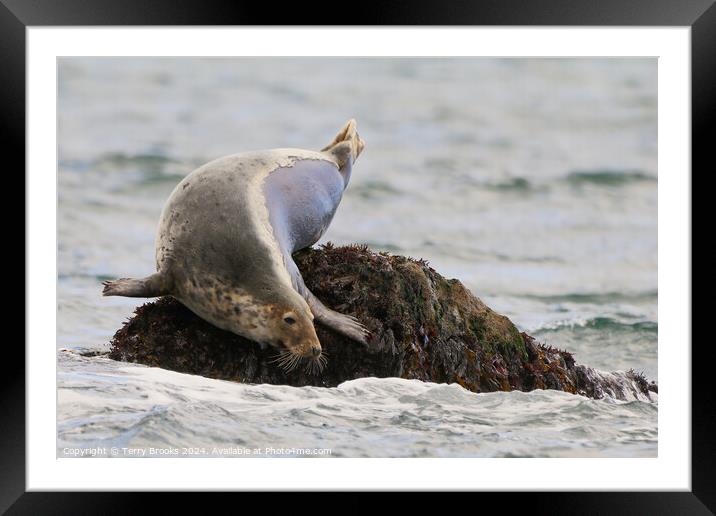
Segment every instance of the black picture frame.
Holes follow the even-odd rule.
[[[359,6],[334,4],[323,9],[316,5],[280,4],[280,9],[268,3],[154,0],[0,0],[0,63],[3,77],[0,83],[0,136],[6,168],[5,173],[21,177],[20,170],[25,170],[25,30],[27,26],[150,25],[316,25],[316,11],[328,12],[333,19],[324,20],[325,25],[408,25],[675,26],[691,26],[692,116],[692,171],[706,168],[715,137],[714,124],[716,109],[716,7],[713,0],[500,0],[429,2],[375,2]],[[707,383],[711,367],[706,340],[692,338],[692,490],[688,492],[628,492],[552,493],[483,493],[501,504],[510,496],[509,508],[514,509],[514,502],[524,503],[531,512],[559,514],[712,514],[716,509],[716,443],[716,403]],[[0,510],[12,514],[123,514],[147,508],[147,497],[122,493],[78,493],[25,492],[25,351],[7,342],[5,349],[0,400],[0,453],[3,467],[0,471]],[[183,503],[183,497],[163,495],[164,512],[173,503]],[[705,309],[694,306],[692,314]]]

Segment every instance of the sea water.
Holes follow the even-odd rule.
[[[371,248],[426,259],[442,275],[460,279],[473,293],[543,343],[573,352],[577,362],[607,371],[634,369],[657,381],[657,65],[655,59],[613,58],[572,59],[94,58],[63,58],[58,61],[58,315],[57,322],[58,456],[75,456],[80,449],[111,450],[159,450],[154,456],[169,455],[180,449],[199,456],[459,456],[612,457],[657,456],[657,402],[597,400],[552,391],[474,394],[459,387],[392,378],[354,380],[333,388],[243,385],[81,355],[80,350],[107,351],[110,337],[144,300],[101,296],[101,281],[121,277],[142,277],[154,271],[154,236],[161,207],[176,184],[197,166],[228,153],[275,147],[322,148],[352,116],[366,144],[334,220],[321,242],[368,244]]]

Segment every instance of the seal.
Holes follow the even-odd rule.
[[[326,361],[313,323],[313,319],[365,345],[371,333],[354,317],[329,309],[307,288],[291,254],[317,242],[328,228],[350,179],[353,166],[366,144],[357,133],[355,120],[350,120],[327,146],[319,151],[285,148],[239,153],[211,161],[187,175],[175,188],[163,208],[155,240],[156,273],[142,279],[126,278],[104,282],[103,296],[152,297],[171,295],[200,317],[216,326],[264,345],[270,345],[280,350],[278,362],[290,369],[307,356],[321,367]]]

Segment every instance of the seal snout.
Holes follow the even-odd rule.
[[[308,340],[301,345],[292,351],[298,354],[305,358],[309,358],[314,359],[318,357],[322,354],[322,348],[320,344],[317,340]]]

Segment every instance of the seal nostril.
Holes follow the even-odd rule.
[[[284,344],[283,340],[279,339],[276,341],[279,348],[281,348],[285,347]]]
[[[310,351],[312,351],[312,355],[315,357],[319,356],[321,353],[321,348],[315,347]]]

